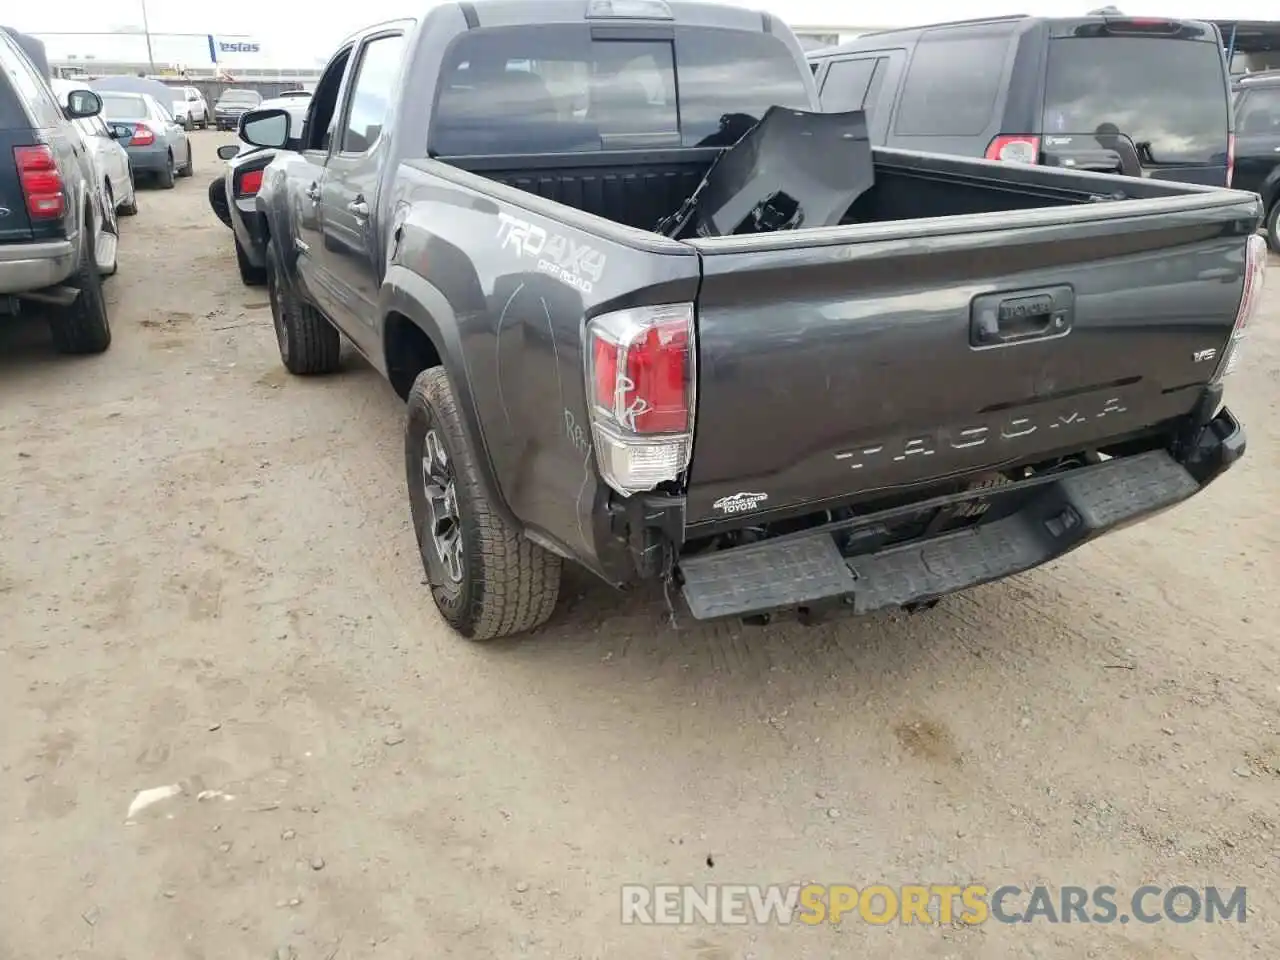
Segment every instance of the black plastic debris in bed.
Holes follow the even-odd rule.
[[[873,158],[864,111],[814,113],[774,106],[744,136],[720,155],[696,190],[678,211],[658,223],[656,232],[677,239],[758,233],[837,225],[854,201],[874,185]]]

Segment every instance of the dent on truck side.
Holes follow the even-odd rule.
[[[693,301],[699,277],[697,259],[690,249],[668,244],[679,255],[663,255],[626,241],[631,231],[434,161],[415,161],[402,169],[392,202],[401,211],[394,218],[384,299],[402,308],[383,316],[409,316],[431,336],[471,423],[475,453],[487,466],[494,497],[531,538],[587,566],[614,583],[630,578],[602,557],[606,520],[600,507],[607,493],[597,474],[587,408],[583,339],[586,319],[606,310],[651,303]],[[394,334],[387,330],[385,343],[394,380]]]

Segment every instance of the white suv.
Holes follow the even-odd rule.
[[[170,88],[172,93],[171,105],[175,120],[189,131],[197,126],[205,130],[210,124],[210,111],[206,100],[197,88],[189,86]]]

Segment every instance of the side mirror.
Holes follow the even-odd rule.
[[[228,144],[218,147],[216,152],[218,157],[225,161],[229,161],[238,156],[240,149],[239,145],[235,144]]]
[[[64,111],[67,118],[72,120],[97,116],[101,111],[103,106],[102,101],[98,94],[88,89],[79,89],[69,92],[67,99],[67,106]]]
[[[286,147],[289,137],[289,114],[283,109],[251,110],[242,115],[239,122],[239,137],[254,146],[279,149]]]

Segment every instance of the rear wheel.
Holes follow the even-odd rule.
[[[1280,198],[1273,205],[1266,218],[1266,237],[1268,245],[1273,252],[1280,253]]]
[[[467,441],[455,397],[444,369],[439,366],[420,373],[409,392],[405,438],[406,470],[412,521],[426,575],[437,609],[452,628],[465,637],[479,642],[527,632],[544,623],[554,612],[560,584],[561,559],[531,541],[493,509],[486,496],[475,457]]]
[[[194,172],[194,155],[189,140],[187,143],[187,159],[185,164],[178,168],[177,173],[179,177],[191,177]]]
[[[172,153],[168,153],[166,159],[166,167],[157,174],[157,183],[163,189],[172,189],[175,185],[175,175],[176,175]]]
[[[273,319],[281,360],[288,371],[297,375],[326,374],[339,368],[341,342],[339,333],[317,309],[301,300],[294,291],[287,276],[283,272],[275,245],[271,242],[268,246],[266,278]]]
[[[70,306],[51,308],[50,324],[56,349],[65,354],[91,354],[104,352],[110,346],[111,334],[107,308],[102,287],[102,281],[93,252],[94,242],[92,221],[84,224],[79,262],[75,274],[68,281],[68,285],[76,288],[81,292]]]

